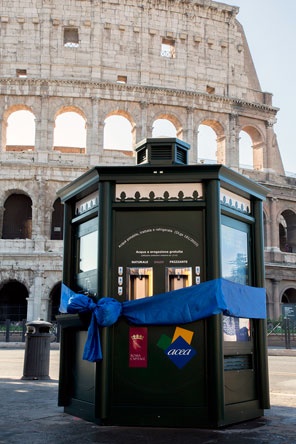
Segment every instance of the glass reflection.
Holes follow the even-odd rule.
[[[251,340],[250,333],[250,319],[231,317],[233,316],[223,316],[223,333],[225,341],[238,342],[246,342]]]
[[[248,236],[247,232],[239,230],[229,226],[222,225],[222,276],[230,281],[246,285],[248,284]]]
[[[79,265],[79,272],[84,272],[92,270],[97,268],[98,243],[98,231],[94,231],[92,232],[80,237]]]

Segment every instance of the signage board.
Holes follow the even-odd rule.
[[[283,318],[288,318],[294,321],[296,321],[296,304],[283,304],[282,307],[282,314]]]

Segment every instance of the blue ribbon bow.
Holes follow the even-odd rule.
[[[78,313],[93,312],[88,330],[88,334],[82,359],[94,362],[102,359],[102,354],[99,331],[99,327],[108,327],[116,323],[119,317],[123,316],[131,323],[137,325],[172,325],[189,323],[221,313],[228,316],[262,319],[266,318],[266,289],[242,285],[220,278],[196,285],[142,299],[131,301],[120,302],[113,298],[105,297],[95,302],[87,296],[73,292],[66,285],[62,284],[60,312],[65,313]]]

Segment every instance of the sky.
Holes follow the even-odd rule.
[[[296,111],[294,105],[296,98],[296,0],[229,0],[223,2],[231,5],[238,6],[240,10],[237,18],[242,25],[244,29],[256,70],[262,90],[273,94],[273,106],[280,109],[277,115],[277,122],[274,127],[285,170],[296,175],[296,140],[294,140],[294,126],[293,115]]]

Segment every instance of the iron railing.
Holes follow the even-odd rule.
[[[14,342],[25,342],[26,332],[26,318],[21,321],[12,321],[9,319],[5,320],[0,322],[0,342],[7,342],[5,343]],[[60,342],[60,325],[56,322],[51,322],[52,326],[49,331],[52,335],[51,342]]]
[[[267,326],[267,332],[269,346],[270,345],[284,346],[287,350],[293,347],[296,347],[296,320],[289,318],[285,318],[278,321],[268,321]]]

